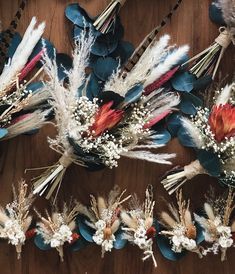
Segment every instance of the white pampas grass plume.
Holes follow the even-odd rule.
[[[34,29],[34,28],[36,24],[36,19],[34,16],[25,33],[23,38],[14,55],[9,65],[5,66],[3,71],[1,75],[0,76],[0,90],[5,90],[9,85],[10,82],[11,84],[24,67],[28,60],[28,59],[43,33],[45,28],[45,23],[41,23],[38,27]]]
[[[183,126],[187,132],[187,133],[194,143],[197,148],[200,148],[204,146],[204,143],[201,137],[200,138],[201,134],[200,131],[189,119],[185,118],[181,118],[182,124]]]
[[[153,99],[151,101],[149,100],[150,105],[149,107],[152,112],[150,116],[155,117],[167,111],[171,110],[180,104],[180,96],[171,92],[167,92],[169,93],[164,93],[159,96],[157,96]],[[148,100],[148,98],[146,98],[146,103]]]
[[[167,213],[163,211],[161,214],[161,217],[165,224],[166,224],[170,227],[173,228],[176,224],[177,222]]]
[[[7,128],[8,132],[8,133],[4,139],[8,139],[27,132],[33,129],[38,129],[42,127],[42,126],[46,124],[46,118],[49,113],[51,110],[42,111],[38,110],[32,113],[28,114],[25,118],[15,124],[12,125]]]
[[[122,152],[121,155],[128,158],[137,159],[143,160],[156,163],[163,164],[171,165],[172,163],[168,160],[173,158],[177,155],[175,154],[155,154],[151,152],[147,151],[129,151],[127,152]]]
[[[210,204],[206,203],[204,205],[204,209],[209,219],[213,221],[215,220],[215,216],[213,210],[213,209]]]
[[[168,55],[166,57],[164,61],[162,62],[157,66],[152,69],[150,74],[144,84],[144,88],[145,87],[151,84],[162,76],[166,73],[172,68],[187,54],[189,50],[189,46],[185,45],[185,46],[180,47]]]
[[[120,74],[121,70],[119,69],[111,75],[110,79],[105,84],[104,90],[109,90],[118,93],[124,97],[128,90],[129,90],[138,84],[144,83],[152,70],[156,66],[161,62],[163,57],[166,56],[168,43],[170,38],[168,34],[161,37],[161,38],[145,51],[133,69],[127,74],[125,78]]]
[[[137,223],[135,219],[130,217],[130,215],[129,214],[125,212],[121,212],[121,218],[123,223],[130,228],[134,229],[135,231],[137,228]]]
[[[196,222],[200,224],[203,228],[207,228],[207,219],[198,215],[194,213],[194,218]]]
[[[228,103],[229,99],[231,98],[232,88],[235,88],[235,84],[234,83],[230,85],[226,85],[221,91],[220,94],[217,99],[216,101],[216,105],[221,105],[221,104],[223,105],[227,103]]]
[[[49,99],[51,95],[49,91],[49,90],[44,87],[42,87],[42,88],[33,93],[27,100],[27,105],[22,109],[27,110],[32,109],[32,108],[37,106],[44,102],[45,102]]]
[[[75,43],[75,48],[73,52],[73,66],[72,70],[68,73],[69,79],[69,86],[70,92],[71,92],[76,96],[77,96],[78,88],[81,87],[84,82],[85,78],[86,78],[85,69],[89,64],[89,60],[91,49],[94,43],[94,37],[91,32],[83,31],[79,37],[79,38]]]

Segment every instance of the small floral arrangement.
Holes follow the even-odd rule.
[[[130,205],[130,210],[121,212],[121,218],[124,225],[121,229],[124,231],[123,238],[128,240],[131,243],[139,247],[144,253],[143,261],[149,258],[152,258],[154,266],[157,267],[157,263],[155,257],[153,253],[153,247],[154,239],[156,234],[156,230],[154,226],[153,209],[154,211],[155,202],[153,199],[152,187],[148,187],[146,191],[146,195],[145,202],[141,206],[138,200],[136,195],[134,196]]]
[[[50,95],[44,86],[38,82],[33,82],[40,74],[43,70],[43,68],[39,69],[29,80],[24,80],[36,66],[36,65],[40,60],[45,50],[41,50],[35,53],[34,49],[38,43],[44,31],[45,26],[44,22],[35,29],[36,19],[34,16],[27,29],[23,38],[13,55],[5,65],[1,74],[0,75],[0,104],[1,108],[0,113],[0,138],[11,138],[22,133],[26,133],[39,128],[44,124],[49,113],[49,107],[46,101],[49,99]]]
[[[235,163],[235,109],[234,105],[235,91],[234,93],[235,85],[234,83],[226,86],[220,93],[216,101],[211,109],[205,108],[199,109],[195,117],[190,120],[184,118],[183,122],[185,129],[185,133],[188,138],[187,143],[196,148],[198,153],[197,154],[198,159],[183,168],[179,170],[174,170],[161,182],[168,191],[170,195],[187,181],[200,174],[207,174],[219,179],[219,181],[227,185],[234,185],[235,179],[235,173],[234,171]]]
[[[124,79],[120,76],[121,68],[113,72],[109,80],[105,82],[104,88],[98,95],[91,97],[87,80],[86,69],[94,39],[91,34],[84,31],[78,40],[73,55],[73,67],[66,72],[68,82],[59,81],[56,62],[45,56],[45,69],[49,77],[46,86],[51,92],[51,104],[55,113],[56,127],[58,131],[57,135],[54,139],[49,138],[50,147],[62,156],[56,164],[51,166],[35,182],[34,194],[43,194],[47,192],[48,199],[61,181],[67,168],[73,163],[95,170],[107,167],[111,168],[116,167],[121,156],[165,164],[170,164],[169,159],[175,156],[174,154],[156,154],[149,151],[150,148],[156,148],[163,145],[161,141],[161,135],[154,126],[169,114],[179,102],[179,96],[171,92],[163,92],[159,88],[144,96],[144,87],[161,76],[175,65],[188,50],[188,46],[175,49],[174,54],[167,55],[172,48],[168,46],[169,36],[164,36],[145,52],[135,67]]]
[[[122,236],[122,232],[120,228],[121,222],[120,214],[121,210],[121,205],[132,196],[123,197],[125,190],[121,192],[119,187],[115,186],[113,190],[109,194],[107,200],[99,195],[96,200],[94,196],[91,196],[91,208],[81,207],[79,213],[86,218],[81,218],[81,216],[78,216],[79,229],[82,236],[89,242],[94,242],[102,248],[102,257],[104,257],[105,252],[111,252],[113,248],[119,249],[125,246],[126,241]]]
[[[235,195],[230,187],[227,197],[216,197],[213,191],[211,191],[209,196],[207,197],[207,201],[204,205],[204,209],[206,214],[205,218],[196,214],[195,215],[195,220],[201,225],[204,230],[205,241],[213,246],[207,248],[203,250],[203,255],[207,255],[208,253],[212,252],[217,255],[220,250],[221,254],[221,261],[224,261],[226,258],[226,250],[234,245],[235,221],[231,221],[231,215],[235,207],[234,203],[234,199]]]
[[[24,181],[20,181],[17,192],[13,186],[14,201],[8,204],[7,204],[5,209],[3,208],[0,209],[0,238],[7,239],[9,243],[15,246],[18,258],[18,260],[21,256],[22,246],[24,245],[27,238],[27,233],[32,221],[32,217],[29,213],[30,208],[34,200],[32,193],[27,194],[28,186]]]
[[[177,254],[181,254],[186,251],[194,252],[198,254],[199,258],[203,258],[198,245],[201,240],[201,229],[197,226],[193,220],[192,215],[189,208],[190,204],[189,200],[187,201],[183,200],[182,191],[177,193],[177,203],[178,207],[173,206],[169,203],[169,210],[171,213],[171,215],[163,211],[161,214],[161,222],[164,228],[158,234],[167,237],[170,241],[170,247],[173,252]],[[169,257],[168,253],[165,257]],[[165,246],[163,250],[166,250]],[[158,246],[161,248],[161,245]]]
[[[76,225],[75,219],[79,211],[80,205],[79,203],[75,203],[75,205],[72,205],[72,202],[68,207],[65,202],[62,212],[57,209],[59,208],[55,208],[50,216],[48,212],[46,212],[46,217],[43,217],[37,210],[36,212],[40,219],[40,222],[37,223],[36,235],[35,239],[35,243],[40,249],[45,250],[49,249],[54,248],[58,251],[61,261],[63,261],[63,248],[66,243],[72,244],[79,239],[79,235],[76,230],[77,226]]]

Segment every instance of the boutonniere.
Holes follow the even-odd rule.
[[[103,196],[98,196],[97,199],[93,196],[91,196],[91,207],[84,207],[80,209],[80,215],[77,219],[81,235],[86,241],[94,243],[101,246],[102,252],[102,257],[104,257],[105,252],[111,252],[113,248],[120,249],[124,247],[127,241],[123,237],[123,233],[121,229],[121,222],[120,213],[122,209],[122,204],[132,196],[123,197],[125,191],[121,192],[119,187],[115,186],[113,190],[108,195],[107,199],[102,197]]]
[[[45,25],[43,22],[36,28],[36,18],[34,17],[29,25],[21,41],[18,44],[18,39],[22,38],[17,37],[16,41],[17,45],[13,52],[11,48],[11,55],[8,62],[4,67],[0,75],[0,138],[11,138],[20,134],[29,132],[40,127],[45,124],[46,119],[50,111],[48,105],[47,101],[50,95],[41,82],[36,82],[34,81],[44,69],[42,68],[36,71],[31,78],[26,80],[26,78],[35,68],[38,62],[40,61],[44,51],[38,44],[44,31]]]
[[[19,184],[17,191],[13,186],[13,191],[14,199],[11,203],[7,204],[5,208],[0,208],[0,238],[8,240],[8,242],[16,247],[17,257],[20,258],[21,256],[22,247],[25,243],[28,237],[28,231],[32,221],[32,217],[29,212],[34,200],[32,193],[27,193],[28,188],[27,184],[22,180]]]
[[[171,260],[176,260],[184,256],[187,251],[197,253],[200,259],[202,256],[199,245],[203,240],[202,228],[193,220],[193,217],[189,207],[190,207],[190,201],[184,201],[182,194],[182,190],[176,194],[177,202],[177,208],[173,205],[169,204],[169,213],[164,211],[160,215],[161,219],[159,227],[160,231],[157,237],[157,242],[160,249],[164,257]],[[168,239],[168,241],[165,240]]]
[[[77,215],[79,211],[80,204],[76,202],[68,205],[65,203],[62,210],[60,210],[55,206],[51,214],[46,211],[45,217],[43,216],[37,211],[36,212],[40,220],[41,221],[37,222],[36,235],[34,241],[37,247],[43,250],[48,250],[54,248],[58,251],[61,260],[63,263],[63,254],[64,254],[63,250],[65,245],[67,244],[71,245],[78,241],[80,237],[77,230],[77,226],[75,220]]]
[[[55,123],[58,133],[54,139],[49,138],[50,147],[61,155],[58,162],[47,169],[38,180],[35,180],[34,193],[43,194],[47,191],[48,199],[63,179],[64,174],[69,166],[74,163],[92,170],[97,170],[106,167],[112,168],[116,167],[121,156],[164,164],[171,164],[169,160],[176,155],[172,154],[157,154],[149,151],[150,148],[158,148],[164,144],[161,133],[155,126],[160,121],[170,113],[179,102],[179,96],[170,92],[162,93],[161,90],[156,90],[147,96],[143,94],[143,84],[151,74],[151,69],[162,65],[162,57],[166,57],[169,48],[168,46],[169,36],[164,36],[146,53],[131,74],[126,76],[125,81],[119,77],[119,70],[115,71],[106,83],[102,92],[96,96],[89,98],[89,88],[86,84],[87,79],[85,70],[87,66],[91,48],[93,44],[93,36],[89,33],[84,32],[77,42],[73,57],[73,68],[66,72],[68,80],[67,84],[58,79],[56,63],[45,56],[45,69],[49,77],[46,87],[51,91],[51,104],[55,114]]]
[[[216,197],[212,191],[207,198],[207,201],[204,205],[205,217],[195,214],[195,218],[197,222],[201,225],[204,231],[203,234],[207,243],[211,244],[211,246],[203,250],[203,255],[206,255],[211,252],[217,255],[220,250],[221,254],[221,261],[224,261],[226,258],[226,250],[234,245],[235,225],[235,221],[232,222],[231,215],[235,207],[234,203],[234,199],[235,195],[230,187],[226,197]]]
[[[146,191],[146,197],[144,203],[141,205],[136,195],[132,199],[129,210],[121,212],[121,218],[124,225],[121,229],[124,231],[123,238],[127,240],[134,245],[138,246],[144,252],[143,261],[147,259],[151,258],[155,267],[157,267],[157,263],[153,251],[153,245],[156,234],[156,230],[154,224],[153,212],[155,204],[155,202],[153,199],[152,187],[148,187]]]
[[[235,96],[234,87],[234,82],[233,84],[226,86],[221,92],[211,109],[205,108],[199,109],[196,115],[191,120],[183,118],[183,123],[185,130],[183,139],[186,140],[186,145],[196,148],[197,154],[197,159],[188,165],[181,169],[172,170],[168,176],[162,182],[167,191],[171,194],[184,184],[187,181],[200,174],[206,174],[218,178],[223,183],[227,185],[234,185],[235,147],[235,113],[234,100]]]

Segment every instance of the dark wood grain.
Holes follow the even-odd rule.
[[[94,245],[74,253],[65,251],[65,262],[61,264],[55,250],[44,252],[37,249],[31,241],[25,245],[21,260],[16,260],[16,255],[13,247],[2,241],[0,245],[0,274],[78,274],[83,273],[96,274],[149,274],[153,273],[164,274],[234,274],[235,262],[233,258],[235,254],[235,249],[228,250],[228,261],[221,263],[219,256],[210,256],[200,261],[195,254],[190,254],[178,262],[170,262],[163,258],[156,247],[155,251],[159,268],[153,269],[151,261],[143,263],[141,259],[141,252],[133,246],[129,246],[120,251],[115,251],[101,259],[100,248]],[[135,192],[143,199],[145,189],[148,184],[154,184],[156,202],[156,215],[164,206],[161,197],[169,201],[175,200],[168,196],[160,184],[160,178],[169,167],[156,165],[140,161],[121,159],[119,167],[112,170],[107,169],[94,173],[90,173],[80,167],[72,166],[67,173],[58,198],[62,201],[68,199],[72,196],[84,203],[88,203],[89,194],[106,193],[111,189],[114,184],[118,184],[123,188],[127,188],[129,193]],[[21,136],[9,141],[0,143],[0,203],[4,205],[11,200],[11,185],[22,177],[29,179],[34,175],[30,173],[24,174],[25,168],[49,165],[58,159],[58,155],[48,148],[46,137],[54,134],[53,128],[48,125],[37,134],[32,136]],[[182,44],[186,43],[191,46],[191,54],[196,54],[210,44],[217,35],[217,27],[210,22],[208,16],[208,6],[211,0],[184,0],[182,6],[162,33],[169,33],[172,37],[172,43]],[[34,14],[39,21],[44,20],[47,25],[45,36],[51,40],[60,52],[71,53],[71,26],[64,16],[64,10],[66,5],[73,2],[64,0],[30,0],[19,26],[19,30],[22,34]],[[130,41],[137,45],[153,27],[157,25],[174,4],[175,0],[129,0],[121,12],[122,21],[125,27],[125,39]],[[184,187],[185,196],[190,197],[195,208],[200,207],[205,192],[212,183],[220,192],[224,191],[210,177],[201,176],[193,180]],[[9,25],[20,1],[12,0],[0,0],[0,17],[5,28]],[[173,140],[167,148],[167,151],[178,153],[173,164],[185,164],[190,162],[194,157],[191,151],[183,148],[178,144],[177,140]],[[109,0],[88,0],[80,2],[93,17],[100,12]],[[223,78],[230,73],[234,66],[234,56],[232,47],[227,51],[219,72]],[[50,206],[48,202],[40,198],[36,203],[37,208],[42,209]]]

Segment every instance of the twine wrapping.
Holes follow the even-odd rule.
[[[72,163],[73,161],[70,153],[69,152],[65,152],[59,160],[59,163],[65,168],[69,167]]]
[[[235,46],[235,39],[229,28],[224,27],[220,27],[219,30],[220,34],[219,35],[215,40],[215,42],[219,44],[219,45],[225,49],[231,44],[231,41]]]
[[[192,162],[188,165],[187,165],[184,167],[185,177],[189,180],[196,176],[196,175],[203,174],[207,174],[206,170],[203,168],[199,161],[200,160],[196,160]]]

